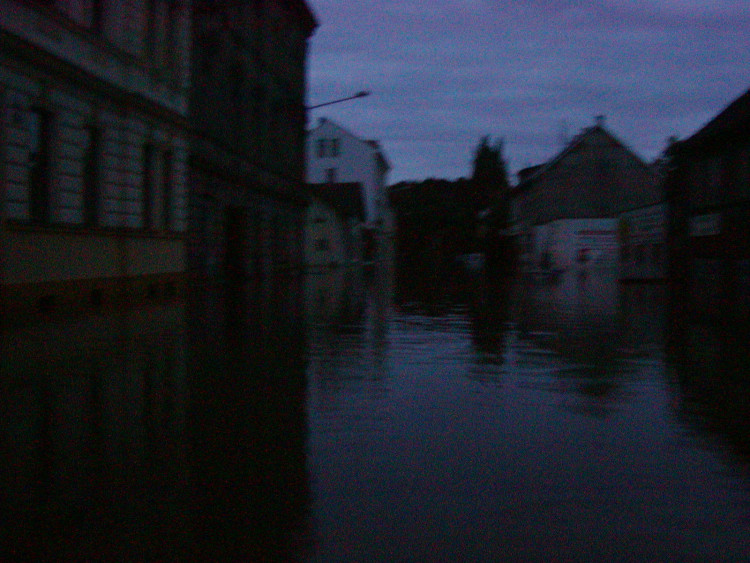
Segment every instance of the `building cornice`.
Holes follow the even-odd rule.
[[[4,30],[0,30],[0,51],[6,56],[0,61],[4,64],[16,66],[21,70],[28,70],[21,64],[25,63],[46,73],[60,83],[75,87],[84,92],[89,92],[120,105],[124,108],[137,110],[180,129],[187,129],[187,117],[180,112],[150,99],[139,93],[124,89],[48,52],[41,48]]]

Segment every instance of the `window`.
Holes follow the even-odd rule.
[[[171,228],[172,216],[173,169],[173,155],[171,151],[165,151],[162,156],[162,205],[161,212],[162,224],[165,229]]]
[[[147,36],[145,54],[148,62],[155,68],[162,69],[174,66],[174,59],[177,47],[176,43],[178,39],[179,8],[175,0],[148,0],[147,9]]]
[[[104,0],[93,0],[92,4],[91,21],[91,28],[96,34],[102,35],[104,31],[104,19],[105,13],[104,4]]]
[[[318,158],[333,157],[339,156],[340,152],[340,146],[339,139],[336,138],[332,139],[319,139],[317,142],[317,154]]]
[[[337,169],[335,168],[330,168],[326,169],[326,181],[329,183],[336,183],[337,181]]]
[[[152,227],[153,223],[153,187],[155,153],[155,145],[148,143],[143,146],[142,158],[143,166],[141,188],[142,218],[142,226],[147,229]]]
[[[83,221],[85,225],[91,226],[96,224],[98,220],[99,210],[100,177],[99,172],[100,151],[101,143],[101,131],[95,127],[87,127],[88,144],[84,158],[83,183]]]
[[[35,108],[30,111],[29,182],[29,210],[31,223],[47,223],[50,219],[50,151],[51,113],[45,110]]]
[[[151,60],[154,56],[156,52],[157,30],[157,11],[156,0],[147,0],[147,16],[146,14],[147,24],[145,47],[145,56],[147,60]]]

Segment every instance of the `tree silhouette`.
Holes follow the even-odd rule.
[[[502,138],[493,144],[489,137],[485,136],[480,141],[475,152],[473,163],[473,173],[471,178],[469,199],[472,210],[476,213],[491,207],[505,206],[505,200],[507,200],[508,184],[506,168],[502,153],[503,143]]]

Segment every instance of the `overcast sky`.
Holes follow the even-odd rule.
[[[372,92],[368,97],[311,111],[309,126],[314,126],[319,117],[329,117],[360,137],[380,140],[391,165],[390,184],[406,179],[453,178],[470,175],[473,151],[483,135],[505,139],[504,154],[510,172],[545,161],[562,149],[562,140],[593,124],[595,115],[605,114],[607,128],[645,160],[653,160],[664,149],[668,136],[688,137],[750,87],[750,2],[746,0],[609,0],[600,2],[548,0],[306,0],[320,23],[311,39],[308,63],[308,105],[316,104],[364,90]]]

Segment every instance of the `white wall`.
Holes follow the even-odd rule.
[[[377,205],[377,200],[386,201],[385,179],[378,169],[377,150],[370,145],[329,120],[325,120],[307,135],[306,144],[306,174],[308,183],[323,183],[327,181],[326,169],[336,168],[336,182],[359,182],[363,186],[366,222],[372,224],[380,218],[380,210]],[[339,156],[318,157],[318,139],[339,139]]]
[[[541,267],[543,253],[550,252],[550,267],[563,270],[573,269],[612,268],[617,265],[618,255],[617,227],[618,221],[614,219],[562,219],[532,228],[532,239],[533,254],[531,268]],[[585,251],[586,261],[581,263],[578,258],[581,251]]]

